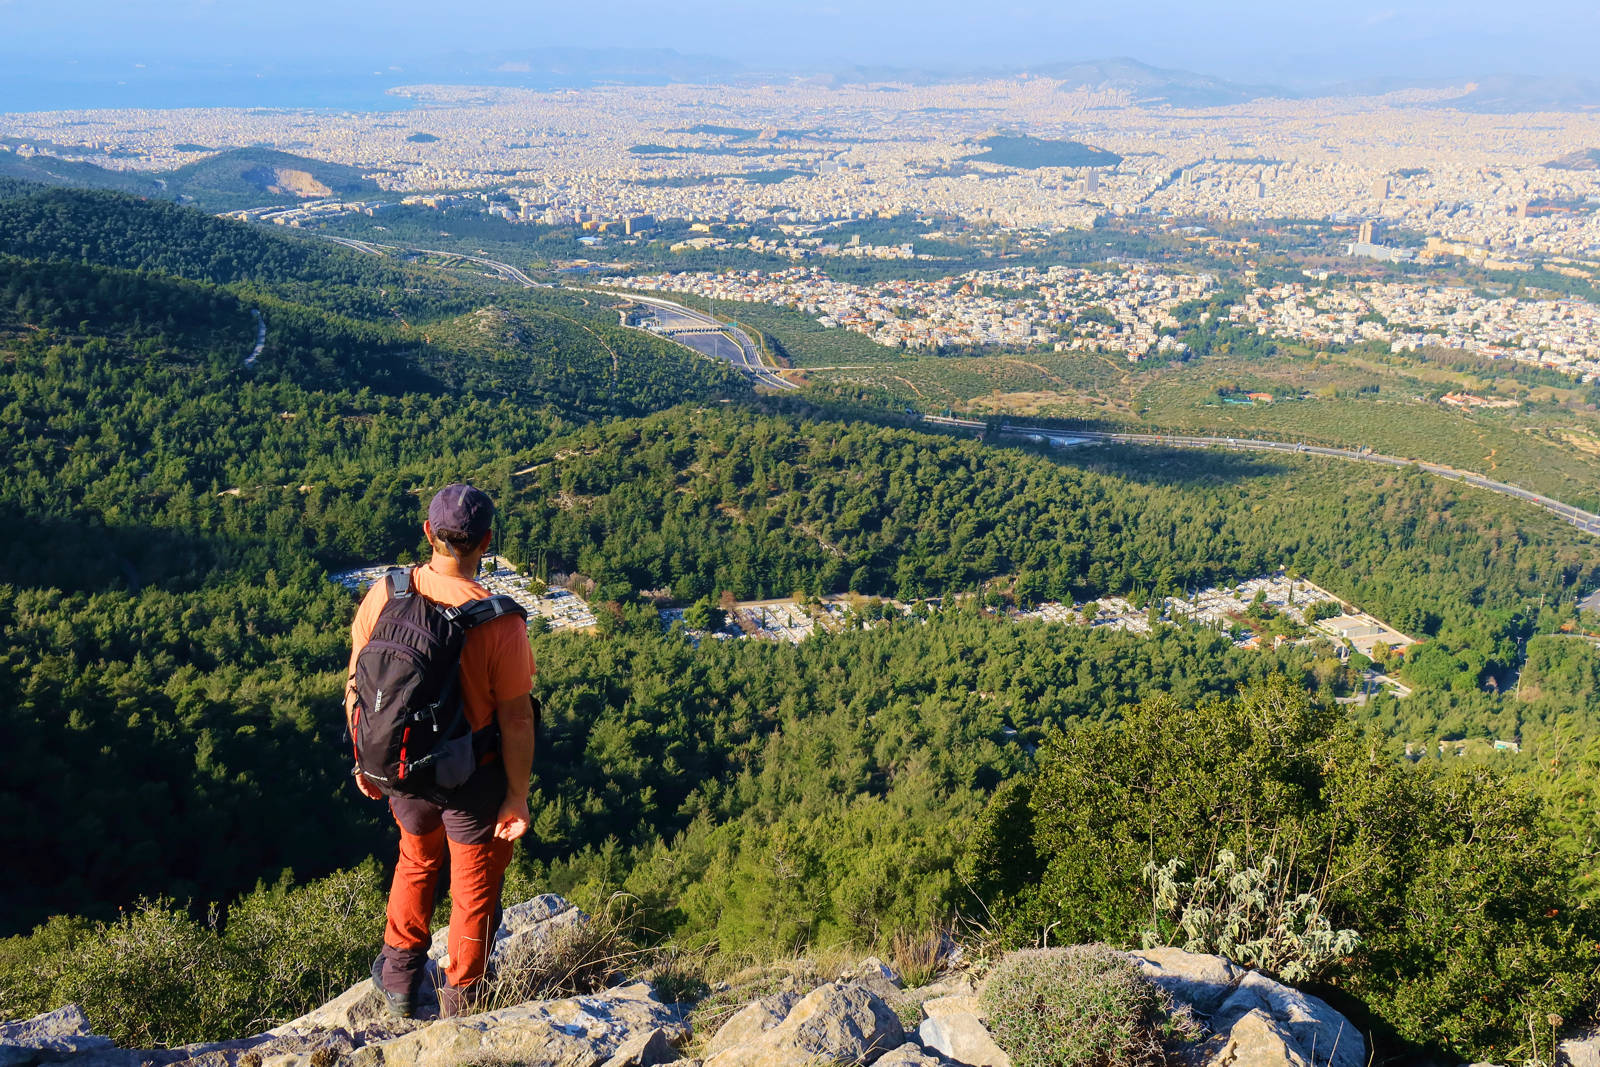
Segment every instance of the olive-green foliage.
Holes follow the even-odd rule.
[[[0,1017],[25,1017],[72,1001],[81,1005],[94,1027],[126,1047],[148,1047],[238,1036],[274,1025],[309,1011],[361,977],[381,942],[385,902],[379,868],[372,863],[293,888],[286,878],[275,887],[259,887],[230,908],[223,926],[215,909],[202,921],[168,900],[144,900],[114,921],[90,926],[53,920],[30,935],[8,939],[0,952]]]
[[[1310,663],[1301,649],[1264,656],[1234,648],[1221,634],[1164,627],[1151,637],[1074,627],[1014,624],[969,610],[941,612],[926,624],[907,618],[864,632],[816,637],[794,648],[757,642],[702,642],[698,650],[651,622],[597,640],[553,633],[534,644],[546,706],[546,736],[535,769],[535,826],[526,850],[547,865],[550,887],[588,904],[623,889],[643,900],[649,927],[697,945],[715,940],[727,952],[760,954],[846,941],[883,948],[897,930],[924,928],[972,898],[950,869],[963,837],[991,789],[1028,766],[1028,748],[1048,725],[1114,716],[1118,705],[1164,691],[1192,701],[1231,690],[1276,668],[1309,677]]]
[[[1057,949],[1012,952],[1002,959],[988,978],[981,999],[990,1032],[1019,1067],[1152,1067],[1166,1062],[1162,1041],[1173,1031],[1171,999],[1126,956],[1098,943]]]
[[[1368,747],[1333,710],[1311,703],[1303,691],[1278,679],[1233,698],[1187,705],[1161,697],[1126,710],[1120,728],[1078,727],[1053,736],[1030,783],[999,793],[980,825],[964,869],[1015,937],[1051,923],[1058,939],[1128,941],[1143,924],[1150,899],[1139,889],[1140,872],[1151,855],[1176,857],[1203,868],[1214,851],[1228,847],[1249,861],[1266,852],[1287,856],[1292,886],[1326,885],[1324,912],[1334,925],[1360,930],[1364,944],[1338,980],[1403,1038],[1469,1055],[1515,1046],[1526,1032],[1526,1017],[1567,1016],[1595,990],[1597,918],[1572,906],[1575,859],[1558,846],[1527,791],[1480,767],[1414,767]],[[1027,832],[1002,824],[1022,814]]]
[[[348,802],[337,698],[352,600],[325,580],[327,568],[416,552],[423,501],[431,488],[468,477],[504,500],[516,450],[584,419],[720,395],[729,371],[685,353],[665,359],[648,337],[593,334],[580,323],[529,313],[516,319],[516,343],[479,336],[451,348],[397,324],[396,315],[455,313],[468,299],[494,300],[499,291],[432,285],[438,278],[177,208],[96,194],[0,188],[0,245],[39,258],[0,257],[0,506],[20,550],[0,554],[0,634],[8,659],[0,678],[0,731],[5,733],[0,799],[34,814],[0,827],[0,851],[28,857],[29,876],[0,887],[0,935],[25,930],[61,911],[105,918],[142,896],[223,901],[286,868],[321,875],[386,845],[391,829],[372,806]],[[341,300],[342,284],[362,293],[422,291],[378,308]],[[268,345],[254,368],[242,366],[257,334],[251,308],[265,312]],[[256,288],[261,264],[276,286],[310,301],[295,304]]]
[[[1146,948],[1164,942],[1163,931],[1171,931],[1173,942],[1189,952],[1215,954],[1294,982],[1310,981],[1353,952],[1360,941],[1356,930],[1335,930],[1321,910],[1324,885],[1296,893],[1286,882],[1290,873],[1275,854],[1267,853],[1252,866],[1243,865],[1230,849],[1219,849],[1213,867],[1184,882],[1179,876],[1184,863],[1176,858],[1164,864],[1148,863],[1142,873],[1151,886],[1153,926],[1142,935]]]

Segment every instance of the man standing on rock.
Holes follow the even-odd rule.
[[[494,747],[477,755],[476,770],[442,802],[390,795],[389,806],[400,830],[400,848],[388,904],[384,948],[372,966],[372,980],[393,1014],[414,1016],[431,939],[430,926],[438,879],[449,853],[451,904],[446,981],[438,990],[440,1017],[465,1014],[480,994],[488,955],[499,920],[501,887],[514,842],[526,832],[529,822],[528,793],[535,742],[535,713],[531,692],[535,667],[523,618],[507,613],[466,632],[459,656],[459,689],[465,716],[475,736],[489,738]],[[443,609],[490,596],[474,577],[490,545],[494,506],[487,494],[469,485],[452,483],[433,497],[422,529],[433,551],[429,562],[410,571],[410,590]],[[357,661],[390,594],[390,581],[374,583],[353,621],[345,716],[354,736],[357,719]],[[380,800],[386,793],[358,767],[353,776],[365,796]]]

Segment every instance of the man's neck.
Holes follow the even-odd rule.
[[[447,554],[435,551],[428,565],[431,570],[444,576],[472,580],[476,577],[481,556],[477,555],[463,556],[458,559]]]

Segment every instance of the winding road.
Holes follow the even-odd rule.
[[[780,390],[794,390],[800,387],[774,374],[761,360],[755,343],[743,329],[671,301],[629,295],[634,300],[688,321],[688,325],[677,330],[694,339],[705,339],[706,345],[702,347],[669,333],[658,334],[704,356],[727,360],[758,383]],[[457,252],[419,248],[402,248],[319,233],[322,238],[359,252],[379,256],[401,251],[456,258],[489,268],[503,279],[528,288],[556,288],[548,283],[536,282],[520,269],[510,264],[485,257]],[[615,297],[619,294],[596,289],[589,291]],[[611,352],[615,374],[617,359],[615,352]],[[599,338],[591,328],[583,326],[587,331]]]
[[[1433,475],[1525,501],[1552,513],[1586,533],[1600,537],[1600,516],[1527,489],[1440,464],[1375,453],[1365,449],[1351,449],[1244,438],[1162,434],[1120,433],[1092,431],[1065,431],[1007,423],[1000,426],[1001,434],[1036,436],[1052,442],[1065,444],[1104,441],[1132,444],[1203,448],[1218,447],[1240,451],[1261,451],[1309,454],[1396,467],[1416,467]],[[956,422],[939,418],[940,423]]]
[[[669,330],[659,334],[704,355],[728,360],[758,383],[780,390],[793,390],[799,387],[774,373],[761,361],[756,344],[742,328],[672,301],[629,293],[629,299],[666,313]],[[695,339],[705,338],[710,342],[706,348],[701,348],[680,337],[674,336],[678,332]],[[671,327],[672,319],[684,320],[686,325]],[[722,338],[732,344],[716,344],[715,338]]]

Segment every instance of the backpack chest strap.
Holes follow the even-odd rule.
[[[510,596],[498,594],[485,598],[473,600],[443,610],[444,617],[465,629],[471,629],[505,615],[514,615],[526,621],[527,611]]]

